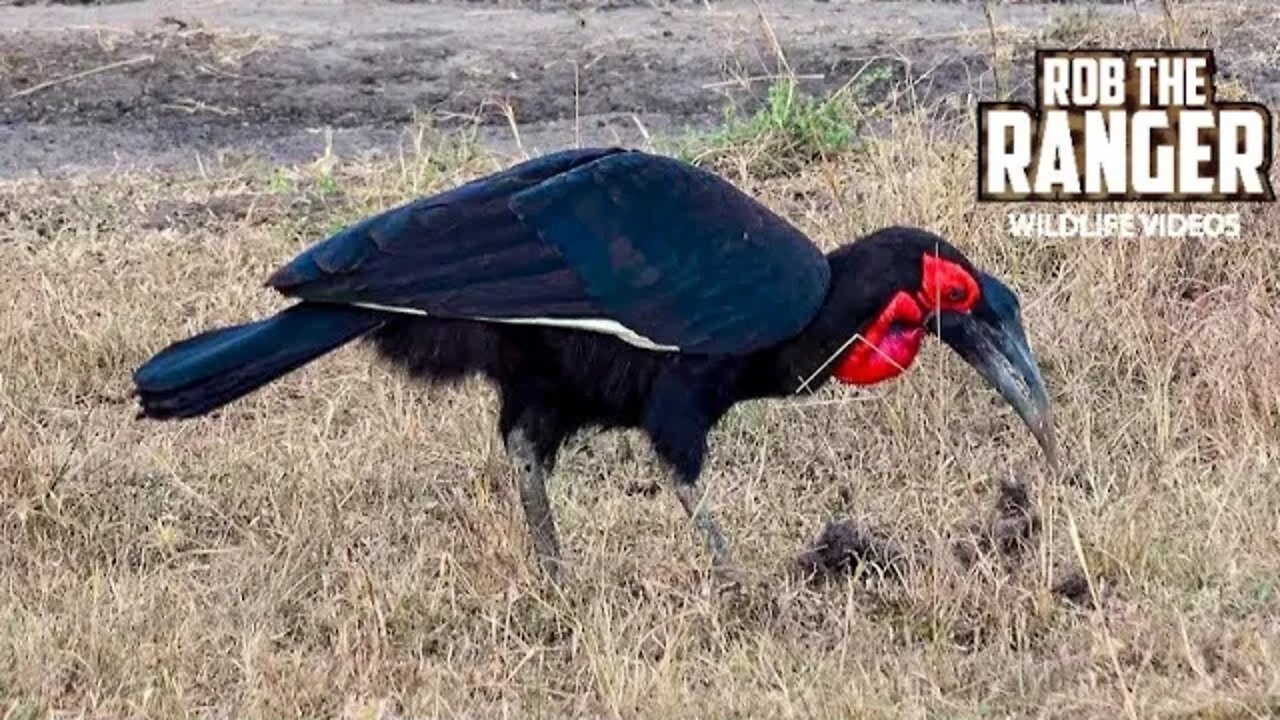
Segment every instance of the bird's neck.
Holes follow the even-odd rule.
[[[784,397],[816,391],[829,381],[838,363],[836,350],[839,346],[831,347],[806,333],[802,333],[790,340],[764,349],[750,356],[740,377],[741,393],[746,396],[754,398],[773,397]]]
[[[834,376],[846,383],[861,385],[874,384],[897,376],[912,364],[923,339],[924,330],[917,327],[919,311],[906,294],[898,293],[893,300],[876,312],[869,312],[867,321],[849,323],[845,314],[824,310],[806,329],[786,341],[764,349],[752,356],[742,377],[746,384],[742,392],[756,397],[783,396],[816,392]],[[909,306],[914,313],[904,313],[901,306]]]

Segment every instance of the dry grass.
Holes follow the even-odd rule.
[[[347,348],[206,420],[167,425],[135,422],[128,394],[130,370],[166,342],[210,326],[269,313],[281,303],[258,284],[272,268],[340,222],[493,169],[500,160],[426,136],[399,163],[359,164],[332,159],[308,169],[226,168],[197,179],[139,176],[7,184],[0,195],[0,562],[0,700],[13,716],[219,717],[580,716],[607,717],[1267,717],[1280,713],[1280,620],[1280,215],[1275,206],[1245,208],[1244,241],[1013,241],[1001,228],[1006,208],[974,205],[971,138],[934,137],[922,117],[907,114],[863,150],[782,179],[729,174],[829,247],[886,224],[917,224],[943,233],[1022,292],[1030,334],[1055,399],[1068,472],[1048,483],[1029,437],[961,362],[933,345],[909,377],[869,391],[830,388],[812,399],[740,406],[715,433],[707,483],[752,584],[742,598],[716,596],[705,558],[674,499],[624,493],[660,473],[638,435],[579,438],[567,450],[552,490],[574,575],[563,595],[536,574],[493,426],[493,396],[482,384],[423,389],[373,363],[365,348]],[[914,546],[923,566],[901,585],[854,580],[816,588],[788,574],[791,558],[833,516],[851,516]],[[951,541],[987,513],[999,478],[1013,472],[1034,482],[1046,528],[1022,563],[959,565]],[[1066,603],[1049,591],[1083,557],[1103,605],[1096,610]]]

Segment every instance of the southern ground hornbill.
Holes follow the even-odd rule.
[[[825,255],[797,229],[714,174],[670,158],[617,149],[580,149],[552,154],[366,219],[302,253],[271,276],[267,284],[299,302],[266,320],[202,333],[165,349],[137,370],[134,377],[143,415],[164,420],[203,415],[360,336],[368,335],[382,356],[426,381],[449,380],[480,372],[501,391],[500,431],[517,470],[519,491],[538,557],[554,579],[561,573],[559,542],[544,486],[565,437],[584,427],[641,427],[675,475],[675,493],[708,543],[716,566],[728,566],[728,545],[697,489],[711,428],[736,402],[814,389],[833,377],[847,384],[870,384],[893,378],[911,365],[927,333],[934,333],[972,365],[1014,407],[1052,458],[1055,445],[1046,393],[1020,323],[1018,301],[1005,284],[978,270],[949,243],[923,230],[897,227],[880,230]]]

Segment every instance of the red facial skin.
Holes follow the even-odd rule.
[[[926,332],[924,321],[929,312],[940,309],[967,312],[976,304],[981,293],[975,279],[959,265],[926,253],[923,258],[923,285],[914,293],[899,291],[853,343],[838,363],[834,375],[838,381],[848,384],[869,385],[896,377],[910,367],[918,353]]]

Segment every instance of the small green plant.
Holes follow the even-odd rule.
[[[316,184],[317,190],[323,195],[338,195],[340,191],[339,181],[331,174],[327,173],[318,178]]]
[[[280,168],[276,168],[271,171],[267,179],[268,192],[279,194],[288,194],[296,191],[297,184],[296,180],[291,174]]]
[[[745,157],[751,172],[766,177],[793,174],[812,162],[845,153],[855,145],[857,130],[853,104],[844,94],[838,93],[827,98],[816,98],[803,94],[792,79],[777,81],[770,87],[764,105],[752,115],[742,118],[732,109],[727,112],[725,126],[709,133],[696,134],[675,152],[683,158],[696,163],[715,165],[731,157]]]

